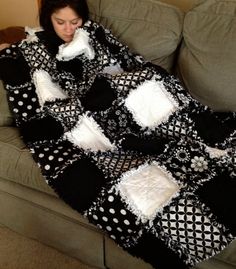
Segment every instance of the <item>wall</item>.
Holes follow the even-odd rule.
[[[0,0],[0,28],[5,28],[9,26],[28,26],[33,27],[38,26],[38,1],[36,0]]]
[[[33,27],[38,26],[38,2],[40,2],[40,0],[0,0],[0,28],[4,28],[6,27],[15,25],[16,26],[29,26]],[[160,0],[160,1],[175,5],[186,11],[192,7],[197,3],[202,0]]]

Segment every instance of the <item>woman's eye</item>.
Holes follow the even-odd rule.
[[[73,20],[72,25],[77,25],[78,23],[78,21],[74,21]]]

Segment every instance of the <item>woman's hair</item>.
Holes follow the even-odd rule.
[[[51,20],[51,15],[57,10],[62,8],[69,7],[75,11],[82,19],[83,23],[84,23],[88,20],[89,14],[88,6],[86,0],[42,0],[41,2],[41,6],[39,14],[39,20],[40,24],[45,31],[50,32],[54,32],[53,26]]]

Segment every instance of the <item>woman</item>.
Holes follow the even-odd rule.
[[[74,33],[77,28],[82,26],[88,19],[88,7],[86,1],[42,1],[41,5],[42,4],[40,12],[40,23],[44,30],[49,33],[55,34],[65,42],[67,43],[72,41]]]
[[[122,45],[108,30],[88,19],[88,8],[85,0],[43,0],[40,13],[40,23],[43,29],[37,32],[29,33],[28,38],[2,52],[0,58],[0,75],[7,85],[9,101],[24,140],[39,165],[48,184],[69,204],[105,231],[120,245],[132,254],[140,257],[159,268],[161,259],[172,268],[187,268],[202,260],[208,258],[225,247],[235,237],[235,223],[228,215],[230,207],[225,200],[221,205],[215,205],[214,186],[225,186],[234,188],[235,164],[235,113],[214,113],[208,108],[193,100],[180,84],[178,80],[160,67],[146,61],[140,56],[131,53],[127,46]],[[155,251],[144,251],[151,246],[159,252],[165,253],[156,259]]]

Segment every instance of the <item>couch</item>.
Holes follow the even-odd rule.
[[[159,0],[88,0],[90,11],[90,17],[111,29],[114,34],[133,51],[141,54],[147,59],[163,67],[178,76],[186,89],[201,102],[218,111],[236,111],[236,78],[235,74],[236,66],[236,0]],[[9,108],[3,83],[0,80],[0,223],[19,233],[53,247],[88,264],[98,268],[123,269],[152,269],[150,265],[141,260],[131,256],[120,248],[100,230],[63,202],[46,183],[21,138]],[[236,268],[236,243],[235,241],[221,253],[210,259],[197,265],[194,269],[231,269]],[[23,27],[11,27],[0,30],[0,43],[18,41],[24,37]]]

